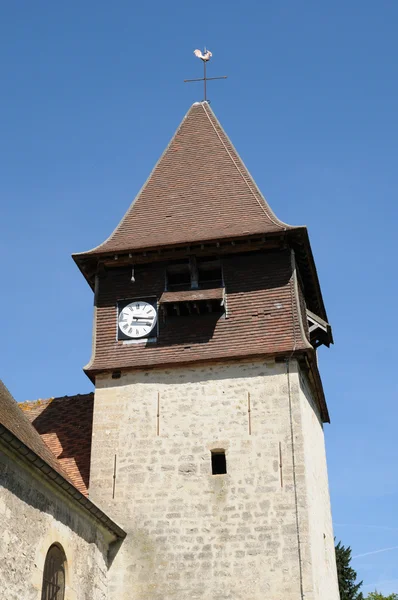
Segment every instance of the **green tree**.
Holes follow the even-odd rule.
[[[351,547],[344,547],[340,542],[335,546],[338,580],[340,595],[340,600],[364,600],[362,593],[359,591],[363,582],[356,583],[357,573],[350,565],[351,559]]]
[[[385,596],[375,590],[375,591],[370,593],[365,600],[398,600],[398,594],[393,593],[387,596]]]

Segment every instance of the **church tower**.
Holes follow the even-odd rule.
[[[122,526],[128,535],[113,559],[110,571],[110,600],[339,600],[324,442],[323,425],[329,418],[316,358],[316,347],[333,343],[306,228],[287,225],[272,212],[207,102],[193,104],[143,187],[112,235],[102,245],[73,257],[94,292],[95,308],[92,356],[85,370],[95,384],[90,498]]]

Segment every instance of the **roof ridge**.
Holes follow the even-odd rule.
[[[208,102],[206,101],[200,103],[211,123],[230,158],[258,203],[269,219],[276,225],[281,227],[281,229],[286,230],[292,228],[293,226],[280,220],[272,210],[269,204],[259,188],[249,170],[226,132]],[[241,171],[219,135],[206,110],[204,105],[206,105],[210,111],[212,116],[239,160],[244,168],[250,180],[259,196],[263,200],[263,204],[260,203],[254,192]]]
[[[77,253],[75,253],[71,256],[75,257],[89,253],[93,253],[101,248],[107,244],[117,232],[120,228],[132,209],[135,203],[148,184],[151,179],[153,174],[160,163],[162,159],[166,154],[177,135],[193,106],[196,106],[201,103],[195,102],[197,103],[192,104],[188,111],[186,113],[169,141],[169,142],[152,169],[144,183],[139,190],[130,204],[124,215],[110,235],[100,244],[96,246],[88,251],[84,251]]]
[[[267,217],[271,219],[276,225],[281,227],[282,229],[286,229],[273,219],[271,215],[270,216],[266,210],[266,203],[261,204],[255,194],[238,165],[229,151],[209,116],[205,107],[205,104],[207,104],[218,126],[227,139],[239,159],[247,172],[247,168],[246,166],[238,154],[232,143],[228,137],[225,131],[222,127],[214,112],[211,110],[210,106],[207,102],[203,102],[201,105],[204,111],[216,134],[219,139],[232,162],[235,167],[238,171],[251,193]]]
[[[25,400],[18,403],[21,409],[23,405],[30,404],[39,404],[51,401],[51,402],[55,400],[65,400],[77,398],[85,396],[89,396],[94,395],[93,391],[82,394],[78,393],[78,394],[53,397],[43,398],[39,398],[35,400]]]

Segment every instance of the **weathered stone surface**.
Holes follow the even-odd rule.
[[[44,562],[49,548],[54,542],[63,546],[67,559],[66,572],[66,600],[105,600],[107,596],[107,543],[100,530],[87,516],[48,484],[0,443],[0,585],[1,597],[7,600],[40,600],[41,594]]]
[[[338,600],[323,434],[317,408],[295,362],[291,361],[289,386],[284,363],[250,362],[176,368],[172,370],[130,371],[116,381],[105,375],[96,378],[90,497],[127,531],[128,535],[110,569],[109,600],[184,600],[188,598],[246,600],[299,600],[303,590],[306,600]],[[226,453],[227,475],[211,475],[211,451],[221,449]],[[115,495],[113,499],[113,469],[115,454],[117,458]],[[248,392],[251,400],[251,436],[249,432]],[[279,443],[282,451],[282,479],[279,457]],[[159,424],[157,420],[158,397],[160,410]]]

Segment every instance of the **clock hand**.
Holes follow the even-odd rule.
[[[135,320],[135,321],[133,320],[131,324],[134,325],[152,325],[152,323],[147,321],[143,321]]]
[[[150,322],[152,320],[148,317],[140,316],[142,317],[132,317],[132,321],[146,321]]]
[[[140,319],[153,320],[154,317],[152,316],[147,315],[143,314],[137,314],[132,316],[133,319]]]

